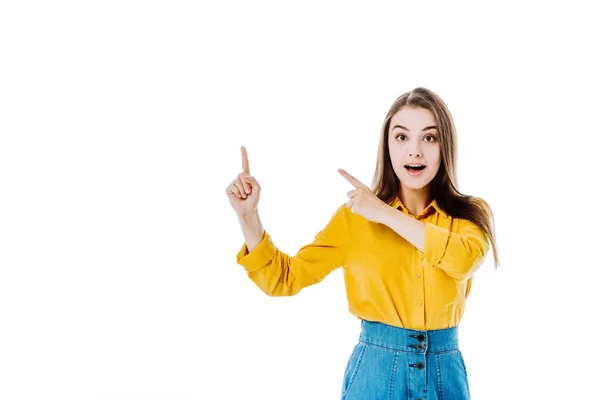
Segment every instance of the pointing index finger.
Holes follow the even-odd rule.
[[[357,189],[365,188],[366,186],[361,182],[343,169],[339,168],[338,170],[342,176],[343,176]]]
[[[244,173],[249,174],[250,174],[249,164],[247,152],[245,147],[243,146],[241,147],[242,165],[242,169]]]

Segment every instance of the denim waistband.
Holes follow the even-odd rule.
[[[458,326],[444,329],[434,330],[415,330],[388,325],[380,322],[370,321],[362,319],[361,326],[360,341],[396,350],[418,353],[435,353],[449,351],[458,349]]]

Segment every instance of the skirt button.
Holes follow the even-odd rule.
[[[421,362],[420,362],[416,364],[416,366],[419,370],[423,370],[424,368],[424,364]]]

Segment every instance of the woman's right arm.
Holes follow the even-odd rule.
[[[294,257],[279,250],[274,244],[269,234],[264,229],[260,220],[257,207],[260,196],[261,188],[258,182],[250,173],[248,158],[245,147],[241,147],[242,161],[242,171],[225,190],[232,206],[238,217],[245,241],[237,256],[237,263],[245,268],[250,279],[265,293],[270,296],[293,296],[303,288],[320,281],[333,270],[345,264],[349,245],[350,231],[349,216],[351,212],[345,203],[337,209],[330,221],[316,236],[313,242],[302,247]]]
[[[244,243],[237,255],[237,263],[243,266],[246,270],[250,279],[266,294],[270,296],[293,296],[305,287],[318,283],[334,270],[346,264],[348,250],[350,246],[350,210],[344,202],[336,211],[325,227],[317,234],[312,242],[301,247],[293,257],[277,248],[268,232],[264,231],[258,218],[241,219],[242,228],[245,236],[250,242]]]
[[[258,214],[258,209],[256,211],[247,215],[238,215],[238,219],[240,224],[248,251],[250,252],[257,247],[262,240],[264,236],[265,231],[263,227]]]

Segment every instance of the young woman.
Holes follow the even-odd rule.
[[[342,169],[339,173],[355,187],[347,193],[350,201],[338,207],[328,224],[317,234],[313,242],[304,246],[293,256],[281,252],[261,225],[257,209],[261,189],[256,179],[250,174],[246,149],[242,147],[242,171],[225,190],[237,215],[246,241],[237,255],[237,263],[245,267],[249,278],[269,296],[293,296],[303,288],[319,282],[339,266],[343,268],[350,312],[361,320],[360,336],[346,366],[341,393],[342,399],[470,399],[466,368],[458,344],[458,327],[471,286],[473,276],[484,260],[492,243],[495,265],[499,265],[494,234],[492,210],[483,199],[462,194],[458,191],[456,172],[456,131],[452,117],[444,102],[432,91],[419,87],[402,95],[393,103],[383,123],[372,190]]]

